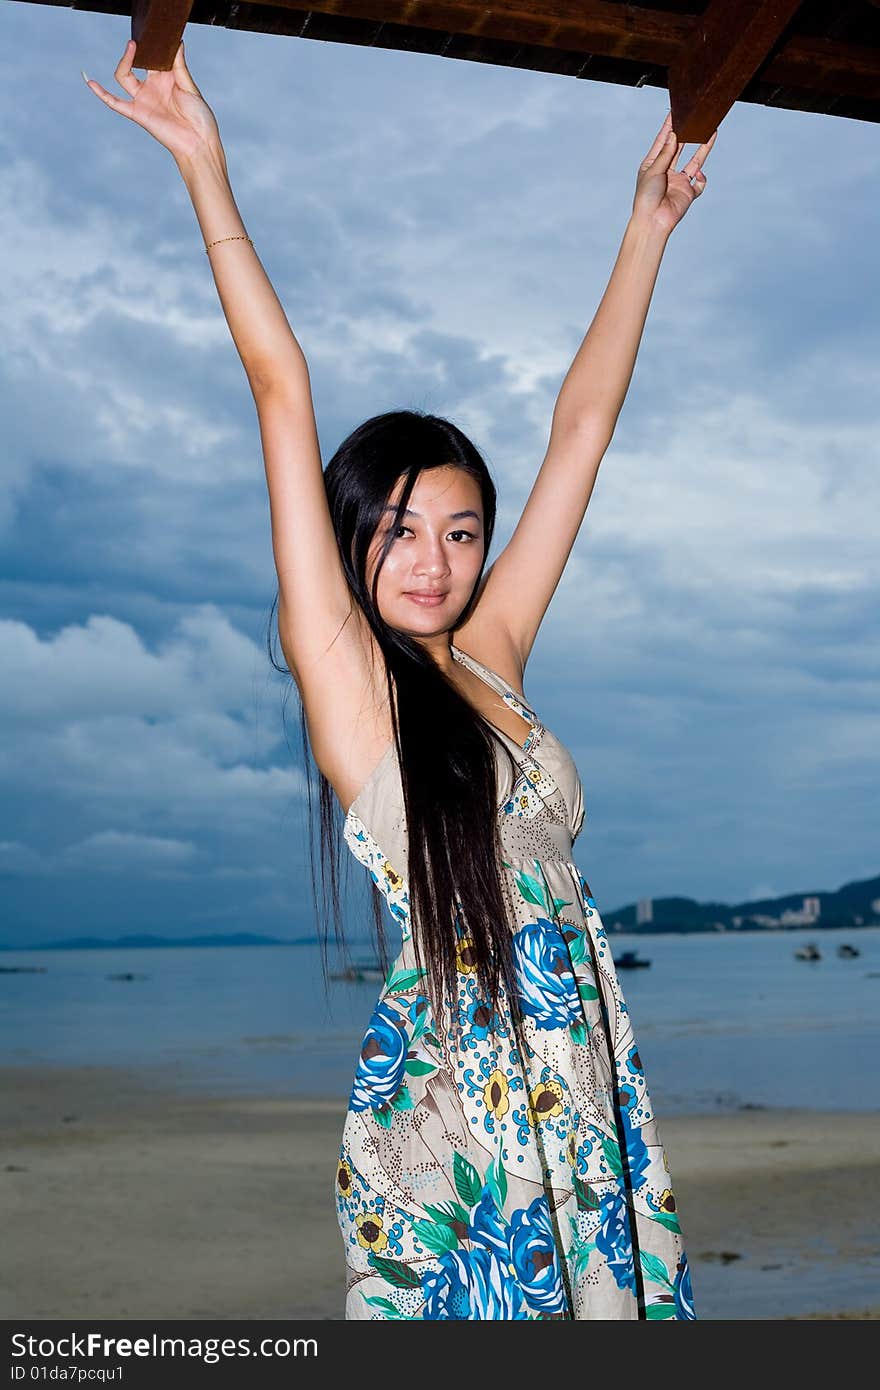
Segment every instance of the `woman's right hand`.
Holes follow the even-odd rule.
[[[185,162],[205,146],[220,147],[219,129],[213,113],[202,97],[186,66],[183,41],[179,45],[171,70],[147,70],[147,77],[141,80],[131,72],[136,50],[135,40],[129,40],[114,73],[117,82],[132,98],[128,101],[114,96],[93,79],[85,78],[89,87],[111,109],[141,125],[180,162]]]

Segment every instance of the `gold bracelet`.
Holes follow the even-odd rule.
[[[237,235],[225,238],[221,238],[206,245],[205,249],[206,253],[213,246],[220,243],[220,242],[232,240],[241,239],[248,241],[253,245],[252,239],[248,236]]]

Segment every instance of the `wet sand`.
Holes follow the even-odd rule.
[[[183,1092],[169,1080],[122,1068],[0,1068],[0,1210],[4,1250],[0,1279],[0,1318],[336,1319],[344,1317],[344,1268],[334,1202],[335,1165],[345,1114],[346,1100],[236,1097]],[[880,1316],[880,1218],[875,1197],[880,1169],[880,1125],[874,1113],[750,1109],[718,1115],[660,1117],[691,1266],[696,1309],[701,1319],[872,1318]]]

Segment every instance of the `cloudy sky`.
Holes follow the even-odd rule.
[[[256,412],[218,300],[189,198],[168,152],[86,89],[80,68],[117,93],[113,72],[130,30],[128,19],[5,0],[0,7],[0,175],[3,209],[0,530],[2,534],[0,944],[149,929],[173,936],[216,930],[293,934],[311,929],[298,700],[267,660],[266,632],[275,584]],[[669,893],[734,902],[759,894],[830,888],[878,873],[880,505],[877,215],[880,145],[873,123],[738,104],[724,121],[706,167],[709,186],[668,242],[634,377],[577,543],[528,665],[526,696],[571,750],[584,781],[587,823],[575,851],[601,909]],[[637,169],[667,111],[666,94],[474,63],[191,25],[185,33],[190,68],[219,121],[237,202],[309,361],[324,460],[367,415],[412,406],[452,417],[483,450],[500,490],[497,551],[510,534],[544,453],[555,394],[601,298],[630,210]]]

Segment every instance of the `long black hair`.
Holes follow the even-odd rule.
[[[384,657],[394,741],[400,769],[408,842],[407,880],[411,934],[417,965],[423,969],[435,1029],[445,1033],[447,1018],[456,1030],[459,971],[475,974],[482,1000],[477,1021],[496,1036],[510,1026],[526,1057],[510,917],[501,877],[495,748],[501,749],[516,770],[512,756],[495,730],[458,691],[419,641],[384,622],[377,605],[378,577],[420,472],[443,466],[458,467],[477,480],[484,513],[484,561],[458,626],[472,609],[491,544],[496,512],[496,492],[488,467],[473,442],[451,421],[413,409],[382,413],[363,422],[341,444],[324,471],[327,498],[346,579]],[[310,839],[310,860],[316,907],[329,904],[337,945],[346,950],[339,901],[339,804],[328,779],[319,771],[321,891],[317,890],[314,849]],[[394,487],[403,478],[403,489],[379,553],[370,585],[366,581],[369,553]],[[384,974],[389,964],[383,925],[382,893],[371,883],[374,933]],[[314,815],[307,725],[301,701],[301,722],[310,824]],[[317,916],[326,988],[327,923]],[[288,671],[274,659],[270,637],[269,656],[277,670]]]

